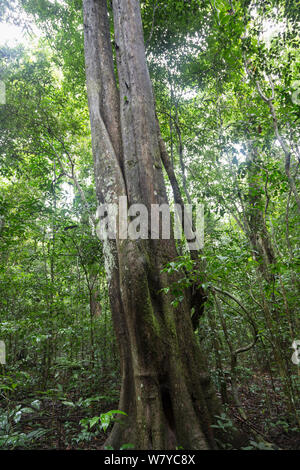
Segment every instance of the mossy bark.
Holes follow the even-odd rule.
[[[181,446],[186,449],[203,449],[216,448],[212,425],[215,415],[220,413],[220,403],[212,387],[206,364],[194,334],[191,319],[191,296],[189,291],[180,306],[172,307],[172,296],[161,291],[177,279],[162,272],[163,267],[177,256],[174,239],[140,240],[121,239],[118,232],[116,240],[106,241],[104,249],[112,314],[120,352],[122,383],[119,408],[129,416],[115,425],[106,443],[116,449],[125,443],[132,443],[138,449],[169,449]],[[118,81],[115,76],[106,0],[84,0],[85,58],[97,195],[100,202],[118,202],[119,196],[126,196],[128,204],[143,203],[151,214],[151,204],[168,203],[161,164],[161,145],[155,113],[154,97],[146,61],[139,2],[135,0],[112,0]]]
[[[195,337],[190,317],[189,298],[185,299],[176,309],[171,306],[171,297],[160,291],[171,281],[161,270],[165,261],[170,259],[170,241],[143,242],[138,243],[127,240],[122,242],[119,271],[120,275],[120,287],[125,314],[125,326],[126,334],[123,334],[123,341],[119,341],[122,363],[122,388],[119,408],[129,414],[123,423],[115,425],[107,443],[115,448],[128,441],[141,449],[164,449],[180,447],[191,449],[207,449],[216,447],[211,425],[214,421],[214,416],[220,412],[220,405],[212,388],[206,366]],[[112,305],[115,316],[115,327],[120,340],[120,314]],[[177,254],[173,245],[173,255]],[[147,250],[151,257],[146,256]]]

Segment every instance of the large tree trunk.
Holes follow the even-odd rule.
[[[103,242],[112,313],[121,359],[122,384],[119,408],[129,414],[124,423],[115,425],[107,443],[117,449],[123,443],[133,443],[137,449],[161,449],[174,448],[179,445],[187,449],[207,449],[216,447],[211,425],[220,410],[219,402],[212,388],[205,362],[195,338],[190,317],[190,298],[189,294],[177,308],[171,306],[172,299],[170,294],[163,294],[161,290],[177,280],[162,272],[162,268],[177,256],[174,239],[166,240],[139,240],[121,239],[118,232],[116,240]],[[106,0],[84,0],[85,58],[97,195],[99,202],[118,202],[118,197],[126,196],[128,204],[143,203],[150,213],[150,204],[168,203],[161,165],[161,153],[151,83],[146,62],[140,9],[138,0],[112,0],[114,22],[115,42],[118,77],[118,88],[115,75]]]

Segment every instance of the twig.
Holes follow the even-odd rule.
[[[145,49],[147,50],[148,47],[152,37],[154,31],[155,17],[155,13],[158,6],[158,0],[155,0],[155,2],[153,8],[152,20],[152,24],[149,36],[146,42]]]

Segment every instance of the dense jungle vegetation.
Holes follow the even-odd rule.
[[[300,77],[299,0],[112,0],[1,0],[0,11],[0,103],[0,340],[6,344],[6,364],[0,364],[0,449],[235,449],[300,449],[299,217],[300,209],[299,163]],[[185,240],[118,242],[109,246],[97,237],[96,212],[99,202],[104,202],[112,187],[113,198],[125,193],[129,203],[154,200],[182,203],[201,203],[204,207],[204,247],[196,253],[188,250]],[[13,44],[6,41],[4,25],[13,25],[21,37]],[[107,266],[112,255],[116,261],[111,273]]]

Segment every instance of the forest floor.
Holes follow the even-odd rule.
[[[46,449],[69,450],[77,449],[92,450],[102,448],[110,428],[104,432],[97,423],[91,429],[88,422],[94,417],[112,410],[118,410],[118,378],[109,376],[104,381],[102,377],[100,389],[97,385],[97,395],[82,396],[83,392],[78,393],[75,388],[67,393],[62,393],[62,386],[57,387],[52,397],[49,391],[45,394],[39,396],[35,393],[27,394],[26,399],[20,390],[9,399],[9,407],[7,399],[0,399],[0,426],[5,418],[5,410],[16,410],[21,406],[21,414],[15,411],[6,421],[9,436],[6,443],[0,430],[0,447],[6,444],[7,448],[24,449]],[[251,438],[254,443],[251,448],[255,449],[255,439],[253,431],[265,441],[270,443],[277,449],[300,450],[300,433],[294,424],[288,423],[287,412],[280,394],[279,384],[274,383],[267,374],[254,374],[250,383],[239,385],[239,395],[247,417],[246,422],[241,418],[237,410],[233,405],[229,405],[227,411],[234,425],[242,428]],[[33,401],[38,401],[38,409],[28,408]],[[228,391],[230,396],[230,387]]]
[[[276,448],[286,450],[300,450],[300,430],[295,423],[293,424],[289,423],[288,414],[287,409],[280,393],[280,385],[278,380],[272,380],[268,374],[257,373],[253,375],[251,385],[240,385],[239,390],[239,397],[247,417],[246,422],[240,417],[234,406],[230,405],[230,414],[236,424],[241,426],[248,433],[254,432],[267,442],[271,443]]]

